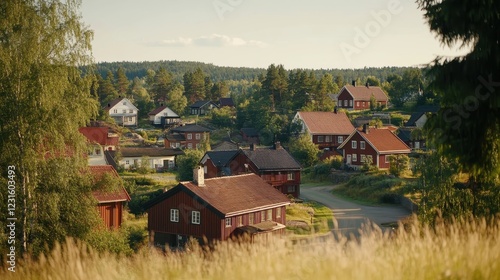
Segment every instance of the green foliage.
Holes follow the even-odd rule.
[[[295,138],[290,141],[289,148],[291,155],[302,164],[303,167],[313,166],[318,160],[319,149],[311,140],[311,136],[307,134],[303,134],[297,138]]]
[[[121,229],[113,231],[114,230],[98,229],[93,231],[86,237],[86,241],[89,245],[100,253],[109,252],[122,255],[130,255],[134,252],[130,247],[127,232]]]
[[[404,72],[402,76],[396,75],[390,76],[384,86],[384,90],[385,89],[389,95],[391,102],[397,107],[401,107],[408,101],[416,98],[424,88],[424,81],[421,69],[415,68],[417,69],[409,69]]]
[[[200,150],[188,149],[184,150],[185,154],[177,157],[177,162],[178,170],[177,181],[189,181],[193,180],[193,170],[198,164],[204,154],[204,152]]]
[[[98,219],[91,193],[91,182],[82,173],[87,164],[86,159],[81,156],[86,153],[86,142],[78,129],[97,115],[98,103],[90,91],[97,81],[90,67],[83,71],[78,67],[92,64],[90,43],[93,33],[79,20],[79,1],[41,1],[1,1],[0,35],[0,113],[0,165],[3,173],[7,170],[7,166],[15,166],[17,231],[16,238],[17,257],[29,252],[36,256],[52,248],[56,242],[62,242],[69,236],[83,239]],[[7,210],[0,213],[1,221],[6,221]],[[1,200],[6,201],[2,194]]]
[[[154,172],[155,171],[151,168],[150,159],[148,156],[143,156],[141,159],[141,161],[137,169],[137,172],[141,174],[146,174]]]
[[[157,189],[159,190],[142,193],[132,193],[131,196],[131,200],[128,204],[129,209],[131,213],[137,216],[143,215],[146,212],[145,205],[147,202],[162,194],[163,190],[161,189]]]
[[[399,203],[399,198],[403,193],[406,182],[402,179],[398,178],[392,178],[383,174],[360,174],[353,177],[345,184],[338,187],[334,192],[362,201],[373,203]]]
[[[389,170],[390,173],[396,176],[398,176],[402,175],[405,171],[409,170],[409,165],[410,161],[408,156],[404,154],[400,154],[402,155],[393,155],[389,156],[390,165]]]
[[[235,113],[233,108],[228,107],[225,107],[221,108],[216,108],[212,110],[211,110],[210,114],[211,124],[212,124],[219,128],[232,128],[234,124],[234,117]]]

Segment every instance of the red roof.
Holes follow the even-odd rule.
[[[348,135],[352,133],[355,129],[351,122],[345,113],[341,112],[336,113],[330,112],[298,112],[299,117],[301,118],[310,134],[317,135]]]
[[[129,195],[122,185],[118,190],[110,191],[106,191],[98,190],[93,192],[93,196],[101,203],[123,201],[129,201],[131,200]],[[101,165],[99,166],[89,166],[90,171],[92,175],[96,181],[100,180],[104,174],[110,174],[115,177],[120,178],[118,174],[114,168],[110,165]]]
[[[109,137],[108,133],[110,128],[106,127],[83,127],[78,130],[92,143],[97,143],[103,146],[109,145],[114,146],[118,145],[119,141],[119,137]]]
[[[368,134],[360,130],[356,130],[356,133],[359,133],[370,145],[380,153],[400,152],[403,153],[410,153],[410,148],[398,137],[389,129],[385,128],[369,128]],[[350,137],[338,148],[342,148],[345,143],[349,142]]]
[[[290,204],[290,200],[283,194],[274,188],[257,175],[252,173],[248,174],[213,178],[204,180],[205,185],[201,187],[193,182],[182,182],[174,188],[168,191],[150,203],[148,207],[149,208],[180,191],[185,191],[195,198],[200,199],[207,203],[207,206],[213,209],[225,217],[272,208]]]
[[[388,101],[388,97],[387,96],[381,88],[376,86],[357,86],[347,85],[343,87],[353,96],[355,100],[364,101],[370,101],[372,95],[374,96],[377,101]]]

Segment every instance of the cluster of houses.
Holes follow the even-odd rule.
[[[150,244],[175,247],[181,246],[191,237],[201,240],[222,240],[247,233],[252,239],[276,233],[283,233],[286,222],[285,208],[290,202],[290,197],[299,198],[301,166],[278,141],[271,147],[257,147],[260,143],[258,131],[253,128],[241,128],[241,136],[249,147],[244,149],[233,143],[225,142],[206,152],[193,172],[193,180],[181,183],[146,204]],[[390,155],[409,154],[412,149],[425,148],[425,141],[418,132],[430,113],[435,112],[436,108],[423,108],[414,114],[402,129],[393,126],[371,127],[366,122],[355,126],[344,112],[339,112],[337,108],[352,110],[365,110],[374,105],[382,107],[387,106],[388,98],[381,88],[367,85],[361,86],[345,85],[338,94],[332,96],[339,106],[332,112],[297,112],[292,121],[301,125],[303,133],[307,133],[322,152],[320,157],[325,158],[337,155],[342,156],[346,166],[357,169],[369,163],[380,169],[388,169]],[[204,142],[210,140],[210,129],[196,124],[181,124],[180,116],[163,104],[149,113],[149,119],[154,126],[169,127],[161,148],[125,147],[117,149],[118,136],[105,126],[84,127],[79,131],[87,137],[89,144],[88,158],[91,170],[96,178],[107,172],[113,176],[118,176],[115,169],[118,165],[126,169],[136,167],[147,156],[149,167],[158,170],[167,170],[175,167],[176,157],[183,154],[183,149],[199,149]],[[121,189],[111,193],[95,193],[101,215],[110,229],[121,224],[122,203],[131,199],[125,190]],[[137,109],[127,98],[120,98],[109,103],[105,109],[118,125],[137,126]],[[189,112],[194,115],[203,115],[215,108],[235,105],[230,98],[223,98],[217,103],[210,101],[199,101],[189,107]],[[120,153],[119,160],[115,162],[117,150]]]

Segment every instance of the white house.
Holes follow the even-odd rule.
[[[154,125],[160,125],[162,126],[174,124],[180,122],[180,117],[174,112],[169,108],[166,106],[162,105],[149,113],[149,119],[152,123]]]
[[[164,148],[151,148],[145,147],[141,148],[131,147],[124,147],[120,149],[121,158],[117,164],[125,169],[136,168],[141,166],[143,160],[147,160],[148,164],[148,167],[157,170],[167,170],[175,167],[175,162],[176,156],[184,154],[182,150],[178,149]]]
[[[138,111],[137,107],[132,104],[127,98],[119,98],[114,100],[107,104],[108,105],[104,108],[109,114],[109,116],[113,118],[118,125],[129,126],[137,126],[138,116]]]

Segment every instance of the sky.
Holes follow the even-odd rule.
[[[96,62],[177,60],[182,61],[197,61],[222,66],[267,68],[271,64],[283,64],[286,69],[304,68],[309,69],[356,68],[394,66],[420,66],[429,63],[437,56],[449,57],[467,53],[462,49],[444,47],[430,30],[414,0],[353,0],[347,1],[315,0],[99,0],[82,0],[81,13],[83,22],[94,31],[93,54]]]

